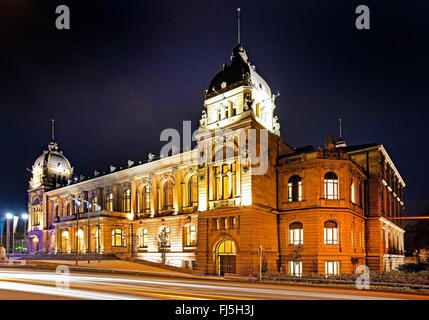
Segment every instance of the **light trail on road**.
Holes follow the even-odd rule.
[[[67,279],[64,274],[57,274],[51,271],[27,270],[7,268],[9,269],[0,269],[0,289],[4,290],[19,291],[81,299],[94,299],[111,300],[134,299],[217,299],[230,300],[237,299],[241,300],[270,299],[302,299],[311,300],[315,299],[330,300],[380,300],[428,298],[428,296],[347,289],[343,289],[316,287],[303,287],[288,285],[279,285],[255,283],[243,283],[198,279],[193,279],[119,275],[108,275],[100,273],[70,273]],[[57,288],[56,283],[65,281],[69,282],[70,289]]]

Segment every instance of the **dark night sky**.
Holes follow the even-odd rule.
[[[125,167],[127,159],[145,160],[149,152],[158,154],[163,143],[159,141],[160,131],[170,127],[182,130],[182,120],[191,120],[196,129],[203,105],[203,93],[212,78],[229,58],[236,41],[236,7],[242,7],[242,42],[252,63],[269,84],[273,92],[280,91],[281,95],[276,101],[283,139],[292,146],[321,145],[329,135],[338,136],[338,117],[343,118],[343,134],[348,144],[383,143],[407,184],[406,191],[406,209],[409,214],[421,213],[429,204],[427,188],[428,132],[429,1],[423,1],[263,1],[142,1],[0,0],[0,93],[1,119],[0,215],[9,210],[17,214],[26,209],[29,172],[34,160],[45,150],[50,139],[50,120],[56,119],[56,140],[74,167],[76,175],[90,175],[94,170],[107,171],[110,164]],[[371,30],[360,31],[355,28],[355,7],[360,4],[369,5],[371,12]],[[55,27],[55,7],[61,4],[69,5],[71,12],[71,30],[58,31]]]

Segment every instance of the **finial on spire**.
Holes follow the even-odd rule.
[[[238,27],[237,31],[238,33],[238,44],[240,44],[240,14],[241,8],[237,8],[237,12],[238,16],[237,15],[238,21],[237,19]]]
[[[339,118],[339,138],[342,138],[342,120],[343,119]]]
[[[55,135],[54,137],[55,131],[55,121],[56,120],[52,119],[51,129],[52,135],[52,141],[55,141]]]

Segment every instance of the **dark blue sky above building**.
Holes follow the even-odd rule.
[[[407,184],[405,192],[407,214],[421,213],[429,204],[426,182],[429,178],[427,169],[428,151],[427,117],[428,111],[429,3],[422,1],[269,1],[152,1],[99,1],[3,0],[0,4],[0,91],[2,151],[0,158],[0,215],[9,210],[16,213],[26,210],[29,172],[34,160],[45,150],[50,139],[50,121],[56,119],[56,141],[74,167],[76,175],[90,175],[95,170],[108,172],[109,165],[125,167],[128,159],[135,161],[146,160],[149,152],[158,154],[164,142],[159,141],[160,132],[166,128],[182,129],[182,120],[191,120],[196,130],[203,106],[203,94],[213,77],[229,59],[236,42],[236,7],[242,7],[242,41],[251,62],[268,83],[273,91],[281,94],[276,102],[282,137],[290,146],[321,145],[331,135],[338,137],[338,118],[343,118],[343,135],[348,145],[378,142],[384,145]],[[55,7],[61,4],[69,5],[71,13],[71,30],[55,29]],[[355,7],[365,3],[371,11],[371,29],[358,31],[355,26]]]

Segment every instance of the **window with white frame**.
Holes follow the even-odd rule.
[[[324,224],[324,244],[329,245],[338,245],[338,226],[336,222],[334,221],[326,221]]]
[[[289,267],[290,275],[292,276],[296,276],[301,277],[302,275],[302,262],[300,261],[289,261]]]
[[[352,203],[356,203],[356,197],[355,184],[352,180],[351,187],[351,201]]]
[[[338,179],[336,174],[332,172],[328,172],[330,173],[325,174],[324,180],[325,198],[328,199],[337,199],[339,198],[338,193]]]
[[[289,244],[292,245],[302,245],[303,243],[303,227],[302,223],[298,222],[296,222],[289,225]]]
[[[293,175],[288,181],[288,201],[291,202],[298,201],[302,201],[302,182],[301,178],[297,175]]]
[[[140,228],[139,231],[139,247],[142,248],[147,248],[148,244],[148,229],[144,228]]]
[[[339,274],[339,261],[325,261],[325,274],[326,276],[337,275]]]

